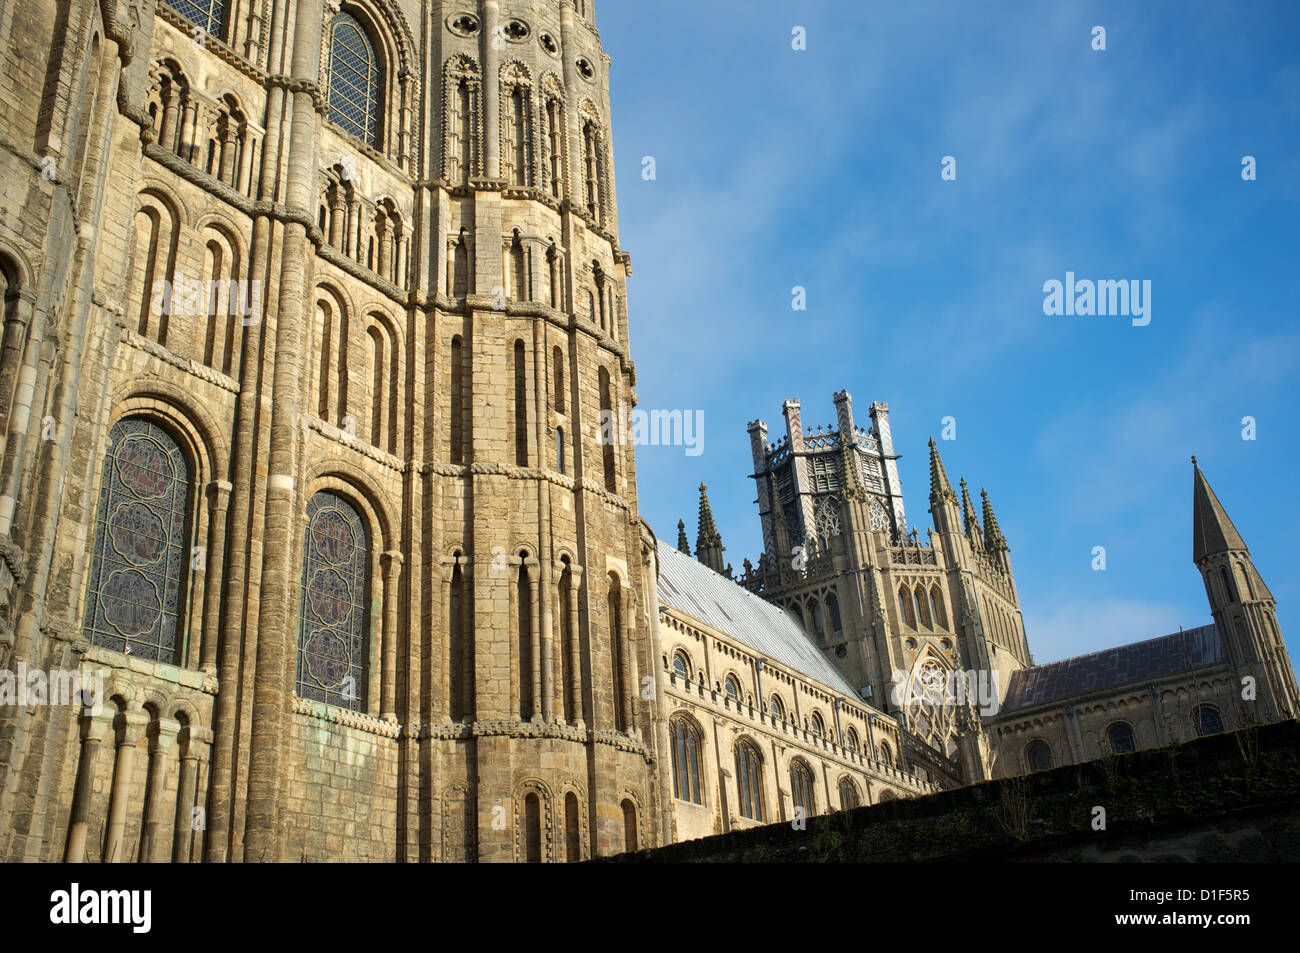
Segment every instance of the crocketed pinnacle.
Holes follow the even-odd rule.
[[[707,486],[701,482],[696,553],[696,559],[720,574],[724,572],[722,554],[725,550],[714,520],[707,494]]]
[[[974,542],[982,543],[982,537],[981,532],[968,491],[967,483],[964,478],[960,480],[964,529],[967,536]]]
[[[930,501],[932,508],[944,502],[957,503],[956,496],[950,485],[936,446],[935,440],[931,437],[929,441],[930,465],[930,480],[931,484]]]
[[[981,487],[984,536],[987,544],[991,548],[1004,550],[1008,548],[1005,538],[1001,532],[996,516],[989,500],[987,490]]]
[[[691,555],[691,551],[683,520],[679,520],[678,525],[678,532],[677,549],[681,552],[687,555]]]

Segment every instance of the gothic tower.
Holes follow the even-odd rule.
[[[6,191],[29,205],[0,225],[6,320],[0,362],[0,665],[106,672],[102,711],[0,709],[0,857],[8,859],[351,860],[568,860],[659,842],[669,804],[655,767],[664,738],[658,695],[641,687],[654,662],[655,540],[638,515],[632,446],[601,437],[600,422],[636,405],[626,292],[631,260],[618,241],[607,58],[589,0],[70,0],[31,0],[4,14],[2,48],[44,57],[1,107]]]
[[[982,519],[977,515],[964,480],[960,499],[950,483],[933,439],[929,448],[931,529],[924,536],[905,522],[902,490],[886,404],[871,405],[872,429],[857,428],[848,392],[835,394],[836,426],[804,429],[799,401],[786,400],[787,437],[770,445],[763,421],[749,424],[765,546],[757,567],[747,565],[742,584],[795,613],[811,636],[871,704],[900,715],[913,737],[951,761],[953,774],[975,781],[987,775],[988,743],[982,734],[980,710],[995,711],[1012,671],[1031,663],[1007,547],[987,492],[981,491]],[[939,693],[957,694],[958,673],[975,673],[958,704],[944,704]]]
[[[1202,576],[1226,660],[1255,681],[1252,687],[1243,681],[1241,696],[1247,723],[1259,723],[1295,717],[1300,710],[1294,673],[1276,619],[1274,598],[1255,567],[1245,543],[1210,486],[1193,455],[1194,475],[1193,520],[1193,559]]]

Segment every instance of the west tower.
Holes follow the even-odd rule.
[[[32,205],[0,230],[7,307],[0,398],[4,447],[0,527],[7,599],[0,664],[107,672],[104,710],[0,710],[0,816],[17,819],[0,834],[5,859],[256,859],[569,860],[658,842],[662,832],[654,692],[640,687],[653,659],[654,540],[638,516],[632,447],[599,442],[599,415],[635,405],[626,292],[631,260],[618,241],[608,70],[590,1],[184,0],[130,5],[76,0],[6,18],[5,48],[38,51],[44,65],[0,125],[31,157],[7,159],[6,182]]]

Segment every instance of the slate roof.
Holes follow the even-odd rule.
[[[661,540],[658,547],[659,570],[658,587],[660,601],[734,638],[757,653],[833,688],[853,700],[861,699],[857,691],[814,643],[799,623],[789,614]]]
[[[1001,709],[1002,713],[1058,701],[1069,697],[1115,688],[1132,682],[1148,680],[1215,664],[1223,660],[1222,647],[1214,623],[1161,637],[1016,671],[1012,673],[1007,695]]]

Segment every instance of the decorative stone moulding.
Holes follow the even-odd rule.
[[[462,36],[473,36],[477,34],[480,28],[480,23],[478,17],[472,14],[463,12],[450,15],[446,21],[449,31]]]

